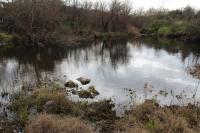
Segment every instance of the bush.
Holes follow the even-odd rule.
[[[166,26],[167,27],[171,25],[171,22],[166,20],[158,20],[154,22],[146,28],[144,29],[145,33],[150,34],[157,34],[159,30],[161,27],[165,27]]]
[[[192,37],[189,37],[193,40],[200,40],[200,19],[199,21],[193,22],[187,25],[186,28],[186,32]]]
[[[161,26],[163,27],[159,28],[158,33],[159,36],[166,36],[172,32],[171,27],[167,26]]]

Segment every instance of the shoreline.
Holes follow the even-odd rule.
[[[121,132],[125,133],[134,132],[143,132],[147,133],[152,132],[187,132],[189,131],[193,133],[200,131],[200,129],[198,126],[200,123],[200,118],[198,117],[200,114],[200,108],[198,104],[189,104],[186,106],[178,106],[174,105],[168,106],[160,106],[154,99],[145,101],[138,105],[132,106],[130,110],[125,113],[122,117],[117,117],[116,113],[113,109],[115,106],[111,100],[104,100],[96,102],[91,103],[85,102],[74,102],[68,99],[66,92],[61,88],[50,87],[45,88],[41,87],[32,92],[31,94],[27,95],[28,92],[24,91],[11,96],[11,103],[7,108],[15,113],[14,121],[6,121],[6,117],[3,126],[0,130],[5,131],[10,130],[7,133],[11,132],[11,130],[20,131],[24,131],[28,133],[32,133],[33,127],[35,131],[39,131],[47,128],[46,126],[53,131],[61,131],[62,126],[58,124],[61,120],[65,126],[65,124],[71,125],[69,123],[72,119],[75,123],[79,123],[76,128],[79,129],[80,127],[87,132],[114,133]],[[65,127],[64,131],[65,130],[72,131],[68,133],[74,133],[75,130],[73,125]],[[50,121],[53,125],[49,127],[48,124]],[[171,125],[172,122],[176,125]]]

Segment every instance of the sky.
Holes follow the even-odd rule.
[[[133,2],[133,7],[135,7],[137,9],[141,9],[141,8],[145,10],[146,10],[153,7],[154,8],[168,8],[169,10],[178,9],[188,6],[188,5],[195,8],[200,9],[200,0],[128,0]],[[93,1],[99,1],[97,0],[90,0]],[[107,1],[112,1],[110,0],[104,0]],[[123,1],[125,0],[120,0]]]
[[[189,5],[189,6],[193,6],[192,7],[200,9],[200,0],[132,0],[133,2],[134,7],[137,8],[141,8],[148,9],[152,7],[157,8],[167,8],[171,10],[173,9],[182,8]]]

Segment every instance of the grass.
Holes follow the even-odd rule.
[[[157,133],[161,133],[159,132],[166,133],[188,133],[188,132],[192,133],[196,133],[200,131],[200,108],[193,105],[189,105],[185,107],[172,106],[168,107],[161,107],[153,101],[146,101],[146,102],[133,108],[133,109],[127,112],[124,118],[117,122],[117,124],[119,128],[118,130],[122,131],[127,132],[131,130],[140,130],[144,132]]]
[[[200,132],[200,107],[190,104],[187,106],[179,107],[181,106],[169,106],[161,107],[157,104],[156,100],[147,100],[142,104],[134,106],[128,111],[127,110],[125,114],[122,118],[116,117],[116,113],[113,109],[115,106],[111,100],[105,100],[97,102],[90,103],[86,102],[75,102],[71,101],[63,90],[59,89],[44,89],[40,88],[39,90],[35,91],[31,94],[27,94],[26,92],[16,94],[12,96],[11,102],[10,109],[16,113],[16,123],[20,123],[25,129],[26,133],[32,133],[33,131],[49,133],[60,132],[78,133],[79,132],[99,132],[106,133],[115,132],[130,133],[134,132],[149,133],[189,133],[187,132],[194,133]],[[34,107],[37,111],[35,115],[30,113]],[[44,108],[48,102],[54,104],[50,104],[50,108]]]
[[[95,123],[98,122],[102,121],[100,125],[98,125],[100,129],[105,126],[103,124],[107,122],[105,121],[112,121],[114,122],[117,118],[115,112],[113,109],[114,105],[112,104],[110,100],[105,100],[97,102],[92,103],[84,102],[74,102],[70,100],[69,99],[66,95],[65,91],[56,89],[55,90],[51,90],[45,89],[40,88],[40,90],[34,92],[33,94],[29,95],[25,92],[23,92],[13,95],[11,99],[11,104],[10,108],[16,115],[16,122],[21,124],[24,127],[30,118],[31,111],[33,108],[37,110],[37,113],[40,113],[45,112],[49,114],[54,114],[64,116],[78,117],[84,120]],[[53,101],[53,105],[52,103],[46,110],[45,106],[48,101]]]
[[[65,97],[65,93],[60,91],[55,90],[51,90],[41,89],[40,91],[34,92],[34,94],[30,95],[25,94],[27,93],[21,93],[17,95],[13,96],[12,100],[12,104],[10,107],[10,109],[16,112],[17,117],[17,121],[19,121],[19,123],[23,125],[27,122],[28,118],[28,116],[30,113],[30,109],[32,108],[36,108],[38,112],[42,112],[44,110],[43,107],[47,101],[53,100],[55,103],[56,104],[52,107],[54,108],[49,109],[48,112],[51,113],[67,114],[72,112],[73,105],[72,105],[71,101],[70,101]]]
[[[47,114],[43,113],[45,114],[40,114],[38,115],[29,122],[28,123],[26,126],[25,131],[27,133],[63,133],[79,133],[80,131],[83,133],[93,133],[92,127],[82,120],[78,119],[79,118],[67,117],[63,117],[56,115],[51,115]]]

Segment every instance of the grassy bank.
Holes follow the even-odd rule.
[[[84,102],[75,102],[71,101],[64,90],[60,89],[50,89],[40,88],[30,94],[25,91],[12,95],[11,102],[9,109],[15,113],[15,118],[14,122],[10,125],[11,129],[20,125],[22,126],[26,133],[34,133],[32,132],[43,133],[41,132],[50,133],[64,132],[71,133],[79,133],[80,131],[84,133],[94,133],[94,132],[111,133],[112,132],[117,133],[121,132],[126,133],[138,132],[147,133],[157,133],[161,132],[166,133],[186,133],[190,132],[192,133],[196,133],[200,131],[200,107],[190,104],[184,107],[175,106],[161,107],[157,104],[155,100],[148,100],[142,104],[134,106],[128,112],[127,110],[125,114],[122,118],[117,117],[115,112],[113,109],[114,105],[111,100],[105,100],[97,102],[92,103]],[[6,127],[2,127],[2,129],[5,133],[9,133],[8,128],[9,124],[7,124]]]
[[[33,94],[29,95],[26,94],[28,93],[22,93],[13,95],[12,99],[12,103],[9,109],[16,113],[16,122],[26,128],[28,123],[30,122],[32,116],[33,118],[36,114],[41,114],[45,113],[49,114],[53,114],[56,115],[51,117],[56,119],[56,116],[63,116],[69,117],[78,118],[91,124],[95,130],[100,130],[103,132],[109,130],[110,127],[107,127],[107,123],[114,123],[117,118],[115,114],[115,111],[112,110],[114,106],[110,100],[105,100],[98,102],[92,103],[90,104],[86,102],[72,102],[66,95],[65,91],[59,89],[51,90],[43,89],[41,88],[37,91],[33,92]],[[34,109],[35,110],[35,114],[34,115],[31,113]],[[41,115],[40,115],[41,117],[38,118],[44,117]],[[37,127],[40,128],[45,128],[43,127]],[[66,121],[62,119],[61,121]],[[70,131],[70,126],[69,129]]]
[[[118,127],[120,127],[121,131],[127,132],[130,133],[134,132],[149,133],[196,133],[200,131],[199,123],[200,117],[200,108],[196,106],[192,105],[189,105],[184,107],[174,106],[164,107],[160,107],[156,102],[152,100],[153,101],[147,101],[144,103],[133,108],[132,110],[128,111],[126,115],[122,119],[117,122]]]

